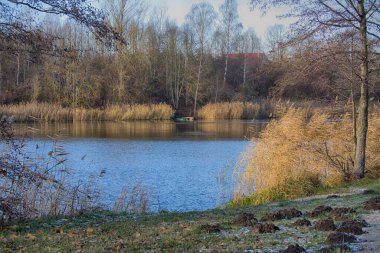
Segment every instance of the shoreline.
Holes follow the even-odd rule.
[[[29,252],[48,251],[71,252],[78,250],[85,252],[102,252],[106,251],[127,252],[223,252],[265,252],[270,251],[279,252],[291,245],[298,245],[310,252],[316,252],[324,248],[331,250],[337,246],[327,242],[327,238],[341,229],[345,220],[353,220],[359,221],[374,213],[363,207],[363,203],[380,195],[380,180],[365,180],[338,188],[325,190],[323,197],[312,198],[300,200],[276,202],[257,206],[249,206],[238,208],[222,208],[204,211],[182,212],[163,212],[156,214],[135,215],[126,213],[98,212],[87,212],[77,216],[56,218],[44,218],[23,223],[9,225],[1,227],[0,234],[0,248],[5,252],[16,252],[20,251]],[[269,216],[275,218],[264,220],[269,214],[273,215],[277,212],[292,209],[298,210],[303,214],[290,218],[280,219],[276,216]],[[331,219],[336,227],[329,231],[318,230],[316,223],[326,219]],[[331,206],[332,211],[323,212],[315,216],[310,216],[310,212],[321,206]],[[359,239],[353,244],[347,244],[347,253],[352,249],[365,249],[366,244],[362,244]],[[280,230],[264,231],[258,230],[257,224],[272,224]],[[311,226],[294,227],[294,223],[305,218],[311,222]],[[244,215],[251,214],[252,218],[245,223],[238,220]],[[368,189],[364,191],[352,190],[359,189]],[[261,220],[254,221],[253,216]],[[354,235],[356,239],[362,237]],[[347,191],[353,194],[347,195]]]

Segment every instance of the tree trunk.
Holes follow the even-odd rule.
[[[224,75],[223,80],[223,84],[222,88],[224,89],[225,88],[226,80],[228,69],[228,52],[226,55],[225,64]]]
[[[352,36],[351,45],[351,82],[350,80],[351,86],[351,92],[352,112],[352,125],[354,148],[354,154],[356,154],[357,144],[357,108],[355,98],[355,89],[354,82],[355,78],[354,61],[354,36]]]
[[[369,82],[368,77],[369,73],[368,66],[368,54],[367,31],[367,27],[366,12],[364,6],[364,0],[358,0],[358,11],[360,15],[360,26],[361,58],[360,74],[361,80],[361,94],[358,108],[357,129],[357,146],[355,154],[354,169],[355,176],[358,178],[363,178],[365,174],[366,146],[366,142],[368,126],[368,84]]]
[[[354,154],[356,154],[357,146],[357,111],[354,92],[354,88],[352,86],[351,88],[352,112],[352,124],[353,122],[352,129],[353,133],[354,149]]]
[[[219,84],[219,77],[217,74],[216,81],[216,87],[215,98],[214,102],[217,103],[218,98]]]
[[[197,107],[197,100],[198,94],[200,83],[201,74],[202,64],[202,55],[199,62],[198,74],[197,77],[197,82],[196,89],[194,97],[194,109],[193,116],[196,117]]]
[[[243,86],[245,89],[246,82],[247,66],[247,57],[245,53],[244,56],[244,63],[243,78]]]
[[[20,55],[21,54],[17,53],[17,67],[16,80],[16,84],[18,87],[19,83],[20,69]]]

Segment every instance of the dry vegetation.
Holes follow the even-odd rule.
[[[0,226],[4,223],[15,221],[26,220],[47,215],[51,216],[74,215],[80,212],[101,208],[102,204],[101,198],[103,190],[100,183],[103,177],[106,172],[102,170],[98,175],[89,175],[88,180],[81,180],[75,179],[76,175],[75,171],[67,166],[68,155],[64,150],[57,140],[53,140],[51,149],[46,157],[45,153],[36,146],[35,150],[30,151],[23,139],[16,138],[12,130],[11,120],[4,116],[0,118]],[[143,186],[139,183],[130,192],[126,187],[121,193],[115,204],[115,212],[126,212],[141,213],[147,211],[148,207],[148,195]]]
[[[269,102],[255,103],[232,102],[230,103],[222,103],[208,104],[201,108],[198,112],[198,118],[206,120],[227,120],[250,119],[268,119],[272,111],[272,107]]]
[[[247,168],[243,176],[244,180],[240,180],[235,197],[235,202],[258,204],[275,200],[296,198],[301,196],[313,194],[319,186],[333,186],[353,179],[352,169],[353,165],[354,145],[352,139],[352,123],[349,115],[344,115],[340,120],[332,120],[330,115],[319,111],[313,113],[300,109],[290,109],[281,119],[271,122],[262,133],[254,150],[249,150],[248,154],[254,154],[249,159]],[[380,177],[380,150],[378,143],[380,136],[380,119],[378,113],[372,113],[370,117],[367,147],[367,164],[366,171],[368,177]],[[248,198],[242,196],[255,193]]]
[[[112,121],[147,120],[169,120],[174,112],[171,106],[164,104],[140,105],[115,105],[104,108],[106,109],[65,108],[61,106],[44,103],[24,103],[26,104],[10,105],[4,105],[0,106],[0,114],[4,114],[12,116],[14,121],[19,122],[26,122],[39,120],[46,122],[59,122],[82,121],[107,121],[112,120]]]

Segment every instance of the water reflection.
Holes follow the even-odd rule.
[[[257,137],[260,132],[265,125],[265,122],[233,121],[222,121],[212,122],[200,121],[188,123],[176,123],[168,121],[162,122],[157,122],[138,121],[134,122],[83,122],[65,123],[43,124],[15,124],[16,133],[21,134],[27,132],[30,137],[36,138],[59,135],[62,137],[73,138],[109,138],[132,139],[157,140],[189,139],[198,140],[244,139],[249,139],[253,137]]]
[[[200,122],[190,123],[156,122],[111,122],[62,124],[64,123],[49,124],[15,125],[18,134],[23,134],[27,131],[32,138],[28,140],[31,148],[38,146],[41,153],[48,155],[50,148],[54,143],[45,137],[58,135],[63,139],[59,143],[68,154],[67,166],[75,171],[72,181],[85,180],[92,174],[97,174],[101,169],[106,172],[101,182],[104,193],[102,200],[103,204],[112,208],[114,202],[124,187],[131,187],[140,183],[153,193],[150,205],[151,210],[189,211],[194,210],[203,210],[216,207],[221,188],[218,182],[217,177],[222,170],[225,174],[226,182],[222,189],[227,193],[226,197],[231,196],[233,191],[232,180],[232,170],[234,165],[239,159],[241,153],[246,150],[249,143],[246,139],[257,136],[266,124],[262,122],[230,121]]]

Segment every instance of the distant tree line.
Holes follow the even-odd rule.
[[[212,102],[235,101],[248,101],[271,97],[290,99],[348,100],[353,92],[350,83],[359,77],[351,70],[361,64],[355,49],[360,41],[356,33],[330,33],[326,36],[307,36],[307,39],[288,41],[289,34],[282,25],[274,25],[268,29],[265,41],[261,41],[252,28],[245,30],[239,20],[236,0],[225,0],[217,11],[206,1],[194,4],[181,25],[169,19],[165,11],[157,7],[151,8],[142,0],[110,0],[103,3],[99,11],[85,1],[63,0],[18,1],[8,0],[0,3],[1,14],[0,27],[0,103],[16,103],[28,101],[57,103],[69,107],[101,107],[112,104],[156,103],[163,102],[171,104],[174,108],[187,107],[197,110],[197,106]],[[378,62],[376,51],[378,45],[374,43],[370,48],[374,68],[369,88],[372,96],[377,98]]]

